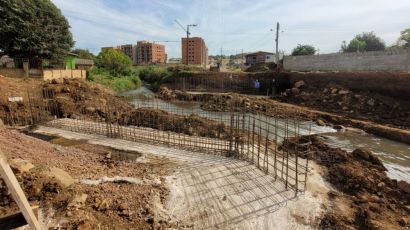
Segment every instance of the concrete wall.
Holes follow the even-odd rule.
[[[405,50],[396,50],[380,51],[360,53],[345,53],[329,54],[305,56],[288,56],[284,57],[284,69],[291,71],[345,71],[349,72],[356,71],[385,71],[410,72],[410,49]]]
[[[49,80],[65,78],[76,78],[85,79],[86,77],[86,70],[73,70],[67,69],[69,70],[44,70],[43,73],[43,80]]]

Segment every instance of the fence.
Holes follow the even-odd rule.
[[[76,132],[86,133],[133,141],[184,149],[195,151],[232,157],[252,163],[258,168],[276,179],[284,182],[287,189],[292,189],[296,193],[305,191],[307,178],[308,164],[307,152],[302,152],[295,147],[283,147],[282,142],[289,139],[298,140],[300,133],[310,133],[310,126],[291,119],[274,117],[274,113],[269,117],[260,114],[246,112],[238,106],[230,111],[220,112],[202,110],[197,103],[182,102],[186,104],[178,107],[178,102],[167,102],[152,98],[139,99],[134,102],[136,108],[129,112],[121,114],[116,110],[114,102],[105,97],[107,103],[94,105],[97,109],[93,116],[85,116],[75,119],[63,117],[60,106],[53,90],[45,90],[37,93],[30,93],[21,101],[2,101],[3,106],[0,112],[0,117],[7,125],[27,125],[38,124]],[[84,108],[77,111],[83,115],[87,114]],[[73,91],[71,95],[77,95]],[[78,99],[77,103],[82,103]],[[82,107],[78,104],[78,108]]]

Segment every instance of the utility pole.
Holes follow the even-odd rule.
[[[279,32],[280,26],[279,22],[277,22],[276,35],[276,40],[275,38],[276,46],[276,59],[277,69],[279,69],[279,64],[280,66],[279,59],[279,49],[278,51],[279,45]]]
[[[186,65],[189,65],[189,38],[190,34],[189,29],[191,27],[195,27],[198,25],[196,24],[189,24],[186,26],[186,30],[176,19],[174,21],[185,31],[187,35],[186,42]]]

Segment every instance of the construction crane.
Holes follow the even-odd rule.
[[[189,24],[186,26],[186,30],[184,27],[177,19],[173,20],[185,31],[187,35],[186,46],[186,65],[189,65],[189,34],[190,36],[189,28],[191,27],[195,27],[198,25],[196,24]]]
[[[167,41],[153,41],[154,45],[156,43],[165,43],[176,42],[180,42],[178,41],[171,41],[165,40]]]

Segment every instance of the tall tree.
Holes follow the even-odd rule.
[[[130,73],[132,65],[132,61],[131,60],[128,56],[117,50],[112,48],[108,49],[105,49],[100,52],[97,58],[97,65],[107,70],[112,74],[115,76],[124,75],[126,75]]]
[[[298,46],[292,50],[292,56],[309,55],[314,55],[316,51],[316,50],[313,46],[309,45],[304,45],[298,44]]]
[[[376,36],[374,32],[364,32],[364,33],[356,35],[349,43],[347,46],[345,42],[342,43],[342,51],[345,52],[355,52],[372,51],[376,51],[385,50],[386,46],[384,41],[380,38]]]
[[[76,54],[80,57],[78,58],[89,59],[94,60],[96,57],[87,49],[83,49],[77,48],[71,51],[71,52]]]
[[[71,32],[69,30],[70,26],[66,19],[58,8],[49,0],[3,0],[0,6],[0,48],[6,54],[16,57],[38,57],[57,60],[61,60],[70,50],[74,43]]]
[[[410,48],[410,28],[407,29],[401,32],[401,35],[399,39],[399,44],[404,47],[409,48]]]

